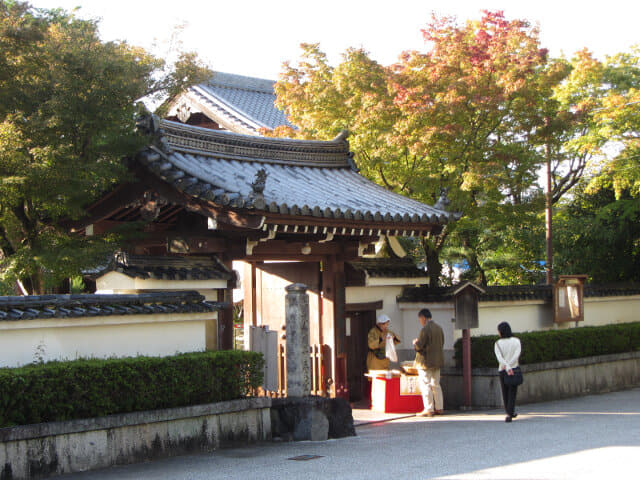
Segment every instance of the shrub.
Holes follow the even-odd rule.
[[[262,383],[263,356],[259,353],[240,351],[217,351],[182,354],[168,357],[137,357],[114,359],[91,359],[37,364],[16,368],[0,368],[0,427],[16,425],[95,417],[113,414],[217,402],[241,398],[250,393]]]
[[[520,364],[528,364],[573,359],[600,355],[640,351],[640,322],[631,323],[592,327],[582,327],[564,330],[560,330],[514,333],[521,341],[522,349]],[[499,337],[495,335],[471,337],[471,354],[473,367],[498,367],[494,352],[494,343]],[[454,344],[456,364],[461,365],[462,353],[462,343],[460,339]]]

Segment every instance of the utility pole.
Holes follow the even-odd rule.
[[[546,283],[550,285],[553,283],[553,245],[552,241],[553,237],[553,221],[552,202],[553,198],[552,185],[551,158],[551,151],[549,143],[549,138],[545,143],[546,171],[546,183],[545,206],[546,228]],[[548,129],[549,126],[549,119],[548,117],[544,120]]]

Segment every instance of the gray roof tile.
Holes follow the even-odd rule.
[[[426,271],[418,268],[414,262],[409,258],[362,258],[361,260],[348,262],[350,266],[357,270],[365,273],[371,277],[390,278],[420,278],[428,276]]]
[[[113,315],[148,314],[211,312],[224,308],[225,304],[217,302],[207,302],[202,295],[194,291],[182,291],[178,292],[159,292],[135,294],[82,294],[60,295],[19,296],[0,297],[0,321],[6,321],[42,318],[83,317]]]
[[[273,128],[283,125],[291,126],[284,112],[275,107],[276,96],[273,87],[276,81],[219,72],[215,72],[212,78],[208,82],[191,87],[188,91],[196,101],[204,105],[211,111],[223,118],[230,124],[237,126],[240,131],[257,134],[260,128]]]
[[[215,257],[179,256],[158,256],[132,255],[125,252],[116,252],[110,262],[104,267],[92,273],[93,277],[101,276],[110,271],[118,272],[133,278],[179,280],[207,280],[218,279],[229,280],[234,279],[234,273]]]
[[[452,214],[387,190],[358,174],[352,161],[348,143],[345,138],[339,137],[332,141],[311,141],[260,137],[210,130],[160,119],[157,123],[159,136],[155,145],[140,153],[139,159],[158,175],[179,189],[188,188],[187,193],[218,204],[288,214],[373,222],[442,225],[453,219]],[[253,185],[257,175],[262,169],[267,175],[263,194],[256,194]]]

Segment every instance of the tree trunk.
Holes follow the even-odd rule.
[[[429,276],[429,287],[434,288],[439,286],[439,282],[442,272],[442,264],[439,259],[439,255],[441,250],[441,243],[439,242],[435,244],[431,239],[423,238],[422,241],[422,245],[425,253],[427,268],[427,273]]]

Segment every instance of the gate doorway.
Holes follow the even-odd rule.
[[[347,379],[351,402],[370,402],[370,381],[363,375],[367,372],[366,361],[368,350],[367,338],[369,330],[375,326],[376,322],[376,314],[375,310],[367,310],[365,311],[359,311],[347,312],[346,319],[346,329]]]

